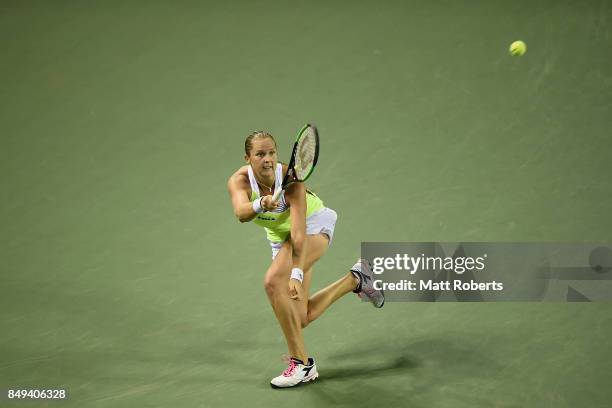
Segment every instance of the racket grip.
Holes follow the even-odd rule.
[[[278,201],[278,200],[280,196],[283,191],[282,187],[281,189],[278,189],[274,194],[272,200],[274,201]]]

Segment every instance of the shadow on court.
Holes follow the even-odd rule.
[[[485,379],[495,382],[502,381],[493,375],[500,370],[500,364],[487,357],[486,347],[462,339],[457,341],[431,338],[401,344],[398,340],[373,347],[361,347],[331,355],[321,360],[319,367],[320,377],[315,383],[302,388],[308,390],[306,398],[313,399],[316,405],[325,406],[329,405],[340,406],[362,407],[379,405],[418,407],[424,396],[434,392],[444,392],[447,385],[458,382],[470,382]],[[381,341],[365,341],[365,344],[375,344]],[[464,399],[465,395],[455,395],[459,399]]]
[[[362,364],[354,367],[325,369],[325,373],[318,381],[319,383],[336,381],[349,380],[357,378],[368,378],[372,376],[389,375],[398,375],[416,368],[419,366],[418,360],[413,357],[400,355],[389,361],[373,368],[371,364]]]

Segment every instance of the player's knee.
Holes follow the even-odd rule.
[[[273,296],[274,294],[278,292],[280,286],[278,280],[268,276],[264,279],[264,288],[266,292],[269,297]]]

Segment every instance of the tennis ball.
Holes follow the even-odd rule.
[[[520,40],[516,41],[515,41],[509,46],[509,51],[512,56],[520,56],[524,55],[527,49],[526,43]]]

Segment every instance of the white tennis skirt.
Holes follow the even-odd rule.
[[[326,234],[329,239],[328,245],[331,245],[337,218],[337,213],[332,209],[324,207],[306,218],[306,234],[309,235]],[[272,259],[274,259],[280,250],[284,242],[275,242],[269,241],[272,251]]]

